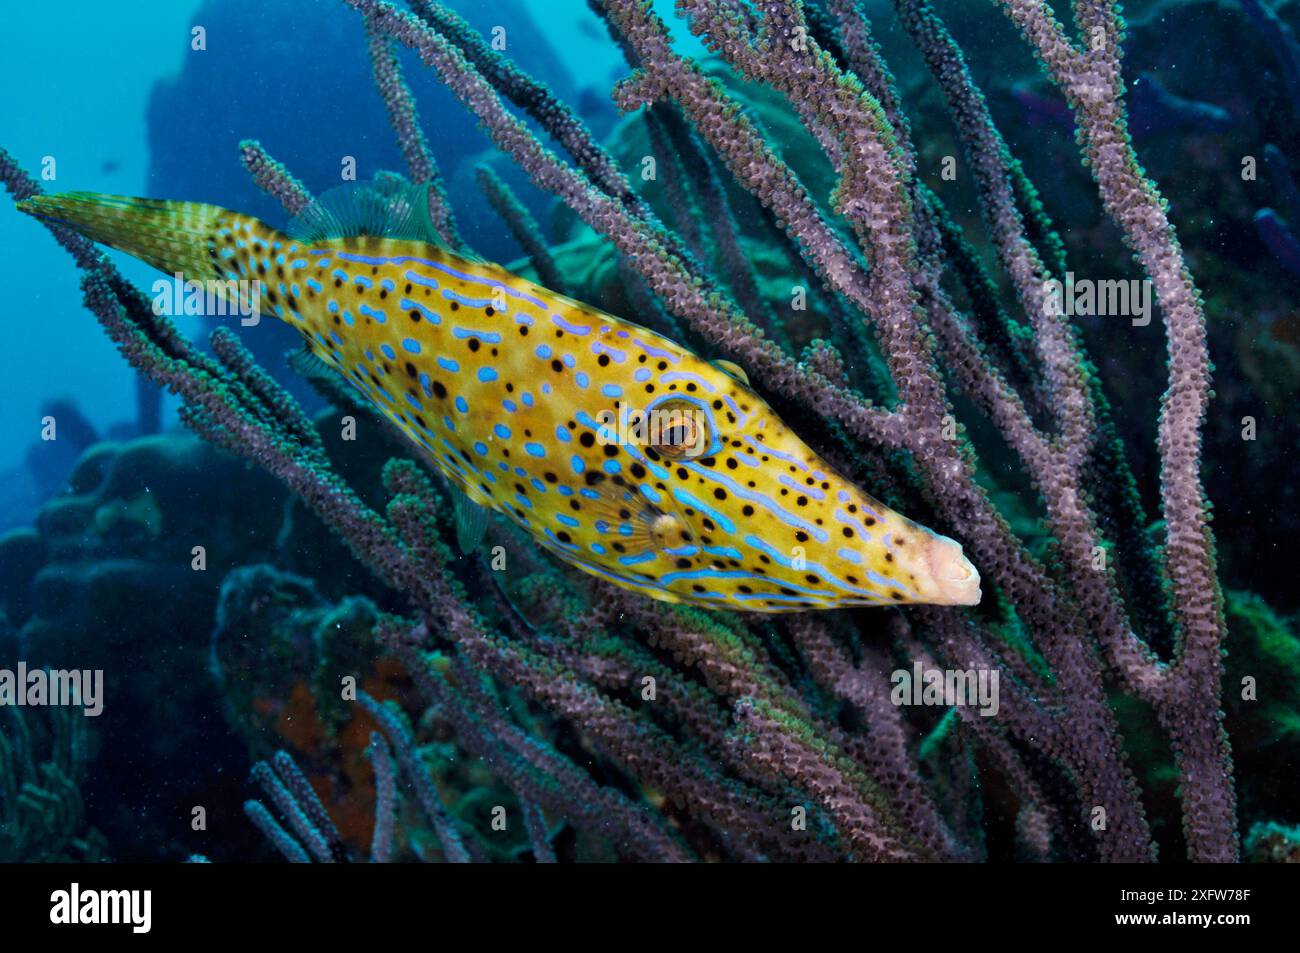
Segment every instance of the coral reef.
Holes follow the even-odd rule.
[[[638,128],[625,134],[666,170],[655,194],[642,194],[565,101],[484,42],[444,3],[412,0],[409,14],[378,0],[349,0],[412,180],[430,183],[430,216],[450,243],[466,242],[393,46],[410,48],[538,188],[552,194],[614,249],[619,280],[584,281],[566,262],[591,255],[580,235],[555,248],[498,177],[483,172],[480,183],[539,273],[745,368],[756,385],[845,475],[963,541],[990,586],[983,607],[752,618],[655,605],[550,563],[506,526],[493,526],[484,551],[457,557],[449,501],[370,413],[338,389],[326,389],[334,409],[313,422],[228,329],[213,333],[211,356],[186,342],[88,243],[55,224],[50,229],[83,270],[86,304],[134,367],[181,398],[183,419],[198,435],[272,475],[348,547],[285,546],[313,532],[290,517],[275,553],[251,554],[200,600],[218,619],[211,652],[231,722],[262,763],[253,772],[279,816],[257,801],[245,812],[288,858],[583,859],[907,860],[1239,858],[1238,792],[1225,722],[1240,732],[1237,765],[1289,737],[1293,690],[1270,683],[1259,709],[1223,704],[1224,650],[1230,631],[1251,648],[1245,675],[1294,663],[1295,637],[1251,597],[1233,597],[1226,618],[1201,471],[1210,368],[1205,310],[1162,196],[1139,162],[1129,131],[1120,61],[1125,25],[1112,1],[1076,0],[1072,27],[1035,0],[999,2],[1064,100],[1101,208],[1154,290],[1170,365],[1151,452],[1156,492],[1139,495],[1124,431],[1081,333],[1045,292],[1071,270],[1068,250],[945,24],[927,0],[895,0],[899,22],[925,62],[954,123],[997,278],[924,170],[931,164],[858,0],[740,4],[679,0],[685,24],[717,58],[708,69],[678,53],[655,9],[636,0],[592,0],[632,69],[613,95]],[[167,549],[169,505],[130,496],[60,502],[31,535],[6,545],[66,552],[46,537],[75,528],[127,549],[143,538],[173,572],[211,529],[197,524]],[[913,667],[998,674],[998,712],[901,706],[891,699],[892,672]],[[292,213],[310,194],[265,148],[247,140],[243,160],[259,185]],[[363,461],[332,438],[336,413],[354,415],[368,447]],[[775,146],[781,120],[820,152],[804,167]],[[263,533],[283,525],[243,499],[220,512]],[[1262,823],[1286,809],[1257,786],[1239,806]],[[0,177],[17,200],[39,187],[1,152]],[[1250,842],[1251,856],[1281,857],[1294,844],[1270,828]],[[97,599],[93,575],[64,570],[72,600]],[[785,314],[793,289],[816,302],[809,322]],[[1156,90],[1163,114],[1206,113]],[[259,505],[284,500],[282,490],[260,490]],[[1162,521],[1152,529],[1146,506],[1155,495]],[[39,621],[51,607],[15,607]]]
[[[108,859],[108,846],[102,835],[88,823],[80,786],[84,780],[91,757],[90,732],[80,711],[55,708],[36,714],[27,714],[19,708],[0,707],[0,863],[31,862],[96,862]]]

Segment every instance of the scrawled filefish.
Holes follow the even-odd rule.
[[[604,580],[657,599],[725,609],[766,612],[915,603],[972,605],[980,600],[980,577],[957,544],[888,509],[835,472],[781,421],[734,364],[708,361],[663,336],[545,289],[492,264],[448,250],[433,234],[422,189],[350,186],[321,197],[282,232],[254,218],[209,205],[78,193],[34,197],[18,204],[23,211],[64,225],[189,281],[226,283],[216,291],[260,281],[260,310],[298,328],[310,353],[361,391],[465,497],[463,528],[484,508],[503,513],[559,558]]]

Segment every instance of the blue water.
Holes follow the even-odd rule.
[[[46,156],[55,158],[57,179],[46,183],[47,190],[85,190],[132,194],[147,193],[148,155],[145,105],[155,82],[181,69],[198,0],[133,4],[133,14],[124,16],[122,6],[80,0],[76,2],[5,6],[5,29],[0,31],[0,83],[7,92],[0,99],[0,132],[7,147],[28,169],[39,170]],[[22,215],[0,214],[0,247],[4,248],[8,275],[22,275],[23,294],[5,323],[7,367],[0,409],[0,472],[16,465],[39,433],[40,402],[57,395],[74,396],[95,427],[104,430],[130,412],[134,404],[133,374],[80,303],[79,274],[42,226]],[[137,281],[153,280],[150,268],[118,255],[124,274]],[[32,37],[49,31],[57,20],[63,48],[32,42]]]

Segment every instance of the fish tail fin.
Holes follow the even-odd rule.
[[[124,251],[170,274],[180,273],[187,279],[229,278],[227,260],[220,250],[225,244],[234,245],[254,238],[271,239],[275,232],[258,220],[216,206],[191,202],[158,200],[83,192],[33,196],[17,204],[20,211],[49,222],[64,225],[96,242]],[[233,264],[233,271],[239,272],[240,264]]]

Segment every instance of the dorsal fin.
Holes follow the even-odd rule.
[[[425,242],[454,253],[463,258],[476,261],[477,257],[461,248],[449,248],[434,229],[428,208],[428,184],[412,184],[392,173],[379,173],[370,183],[353,182],[328,190],[317,197],[287,223],[286,233],[297,241],[307,244],[333,239],[357,236],[373,236]]]

